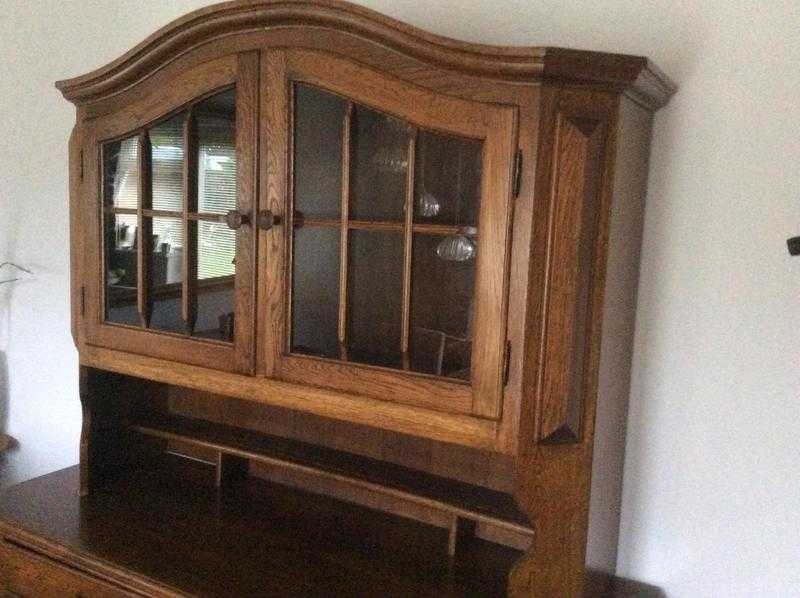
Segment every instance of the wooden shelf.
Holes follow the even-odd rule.
[[[0,540],[5,546],[47,559],[58,559],[58,564],[89,577],[139,595],[185,595],[222,596],[312,595],[317,596],[505,596],[506,577],[521,552],[476,539],[466,545],[455,560],[446,559],[441,550],[444,533],[438,528],[249,477],[222,490],[214,488],[212,467],[169,455],[151,467],[142,467],[83,498],[78,497],[78,467],[74,467],[26,482],[9,490],[0,501]]]
[[[156,421],[130,423],[132,429],[147,436],[170,441],[176,441],[216,452],[223,455],[289,469],[308,475],[347,484],[364,491],[386,495],[411,502],[446,514],[450,521],[448,551],[451,556],[455,553],[455,542],[463,524],[487,523],[500,529],[527,537],[533,536],[526,518],[509,495],[373,459],[283,438],[263,435],[246,430],[199,420],[167,416]],[[218,467],[222,469],[227,461],[219,458]],[[225,471],[218,471],[218,480],[225,477]]]

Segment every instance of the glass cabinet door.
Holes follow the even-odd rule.
[[[103,147],[103,179],[106,287],[104,320],[109,323],[123,324],[162,332],[233,342],[234,296],[236,233],[220,218],[236,208],[235,90],[227,90],[204,100],[132,137],[105,143]],[[150,171],[143,190],[139,185],[144,170]],[[146,267],[140,268],[138,262],[140,254],[146,258]]]
[[[98,289],[90,343],[231,370],[251,370],[240,357],[252,354],[252,294],[252,252],[248,248],[255,236],[251,229],[253,197],[242,197],[241,189],[253,188],[244,179],[253,175],[253,165],[245,163],[254,150],[243,147],[242,127],[252,129],[254,116],[243,108],[237,82],[204,94],[163,115],[110,140],[97,133],[100,242],[102,283]],[[190,349],[185,342],[197,342]]]
[[[419,108],[426,98],[400,82],[370,81],[368,71],[361,87],[343,78],[326,77],[322,61],[290,60],[287,78],[291,132],[290,226],[287,231],[287,331],[280,376],[381,398],[494,417],[501,400],[505,323],[504,285],[508,246],[511,164],[515,141],[513,109],[436,96],[431,109]],[[384,89],[399,85],[404,93],[393,103],[364,91],[376,85]]]

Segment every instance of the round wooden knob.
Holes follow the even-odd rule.
[[[280,220],[271,210],[260,210],[257,216],[257,225],[259,229],[266,231],[272,229],[275,225],[279,224]]]
[[[232,210],[227,213],[225,217],[225,221],[228,227],[235,230],[240,229],[243,225],[248,224],[250,219],[248,215],[241,212],[237,210]]]

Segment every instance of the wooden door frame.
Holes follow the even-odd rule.
[[[517,147],[518,109],[513,106],[473,101],[446,95],[391,77],[350,60],[314,50],[288,49],[266,49],[262,56],[261,133],[264,150],[261,155],[261,209],[268,209],[277,215],[282,225],[260,235],[259,246],[259,350],[257,373],[289,382],[309,384],[437,410],[499,420],[502,413],[510,251],[512,215],[512,170]],[[292,214],[292,135],[291,82],[303,82],[405,120],[418,127],[484,141],[480,218],[481,249],[476,267],[476,306],[471,383],[467,384],[400,370],[289,354],[288,341]]]
[[[114,111],[85,122],[82,148],[87,192],[83,203],[86,237],[84,254],[85,336],[87,344],[232,372],[250,374],[254,368],[255,316],[255,232],[251,225],[242,227],[237,234],[235,292],[235,340],[233,344],[104,322],[104,271],[102,173],[102,145],[105,141],[131,135],[203,98],[229,87],[236,87],[237,206],[240,211],[255,216],[258,140],[258,128],[259,52],[244,52],[212,60],[178,74],[167,89],[143,81],[135,95]]]

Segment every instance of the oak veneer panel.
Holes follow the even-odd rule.
[[[81,364],[90,367],[205,391],[247,400],[264,405],[296,409],[322,416],[429,438],[489,450],[501,450],[507,447],[498,447],[497,423],[466,416],[433,411],[355,395],[338,393],[319,388],[227,373],[174,362],[169,362],[144,356],[88,346],[81,353]]]
[[[549,301],[545,350],[547,358],[544,368],[544,386],[540,396],[539,439],[545,442],[576,442],[581,438],[583,413],[587,323],[590,316],[589,305],[594,255],[594,243],[598,227],[598,195],[602,182],[600,169],[604,147],[606,123],[591,117],[559,111],[556,116],[553,186],[552,193],[552,267],[548,283]]]
[[[509,456],[438,442],[365,426],[323,418],[310,414],[256,404],[246,401],[204,393],[179,386],[170,386],[168,390],[170,412],[178,416],[204,419],[210,422],[240,427],[257,432],[330,448],[456,480],[508,494],[514,490],[514,460]]]

